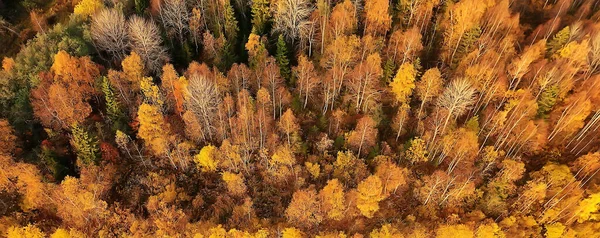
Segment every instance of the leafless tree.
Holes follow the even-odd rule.
[[[313,10],[309,1],[305,0],[281,0],[276,2],[274,18],[274,31],[284,35],[288,41],[291,41],[293,45],[300,35],[301,33],[310,31],[303,29],[311,26],[308,18]]]
[[[443,134],[451,117],[458,117],[462,115],[468,111],[476,100],[475,95],[475,89],[471,85],[466,79],[457,79],[452,82],[445,90],[442,95],[438,99],[437,104],[439,108],[445,110],[447,114],[443,123],[441,129],[439,133]],[[438,133],[435,133],[432,140],[429,142],[435,144],[435,140]],[[437,154],[434,151],[433,155]],[[438,118],[442,119],[443,117]]]
[[[185,34],[189,31],[188,24],[190,14],[187,8],[185,0],[164,0],[160,6],[159,13],[163,24],[170,34],[175,34],[178,38],[182,45],[184,40]]]
[[[189,78],[188,91],[188,96],[186,103],[187,110],[192,111],[201,124],[203,132],[205,138],[211,139],[213,136],[214,127],[213,118],[216,114],[217,108],[220,103],[219,93],[215,84],[208,78],[204,75],[194,74]]]
[[[162,41],[159,29],[153,22],[138,16],[132,16],[128,22],[128,28],[130,39],[131,49],[137,53],[143,60],[145,62],[146,68],[154,72],[159,71],[164,64],[169,60],[166,49],[161,45]]]
[[[121,11],[112,8],[110,9],[104,9],[95,15],[93,16],[91,26],[91,35],[97,49],[103,51],[108,52],[114,60],[121,61],[125,56],[129,47],[128,40],[128,35],[125,17]]]

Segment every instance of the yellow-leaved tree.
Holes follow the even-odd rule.
[[[102,0],[82,0],[75,6],[74,10],[74,14],[77,15],[87,17],[92,15],[102,8],[104,8],[104,5]]]
[[[217,167],[217,161],[215,157],[217,150],[216,146],[208,145],[202,148],[199,154],[194,157],[194,161],[198,167],[201,171],[206,172],[212,172],[216,171]]]
[[[412,63],[407,62],[407,63],[402,64],[398,70],[396,75],[393,80],[390,84],[391,89],[398,103],[401,104],[407,103],[415,87],[415,80],[417,72]]]
[[[360,210],[361,214],[368,218],[372,218],[379,209],[379,202],[386,198],[383,192],[383,184],[381,180],[378,176],[372,175],[366,179],[359,184],[357,188],[358,192],[358,197],[356,206]]]
[[[239,174],[237,174],[229,172],[223,172],[222,174],[222,178],[225,182],[227,186],[228,191],[233,195],[236,196],[242,196],[246,193],[247,189],[247,188],[244,182],[244,178]]]
[[[140,105],[138,112],[138,116],[139,126],[138,135],[144,142],[146,146],[150,148],[153,153],[158,156],[166,154],[169,150],[168,129],[168,124],[164,120],[163,114],[157,106],[152,105],[145,103]]]

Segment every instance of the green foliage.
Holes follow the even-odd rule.
[[[546,57],[549,58],[568,43],[570,36],[570,28],[571,27],[567,26],[554,35],[552,39],[546,43]]]
[[[251,11],[252,15],[252,19],[253,33],[260,35],[264,34],[265,32],[271,16],[270,12],[269,1],[267,0],[253,0],[252,3],[252,7]]]
[[[136,13],[141,15],[142,14],[143,14],[145,10],[148,6],[149,5],[149,1],[147,0],[134,0]]]
[[[538,100],[538,116],[543,118],[547,118],[547,113],[552,110],[553,106],[557,103],[558,95],[560,90],[558,86],[556,85],[552,85],[550,86],[545,88],[542,92]]]
[[[15,59],[15,68],[17,80],[21,87],[29,82],[29,86],[34,87],[39,83],[38,73],[49,70],[53,62],[53,56],[61,50],[63,50],[73,56],[82,56],[89,55],[91,47],[87,26],[80,21],[74,18],[65,26],[59,24],[55,25],[52,29],[44,34],[40,33],[33,39],[29,41],[21,51],[17,55]]]
[[[396,66],[393,59],[389,58],[390,59],[386,60],[384,67],[384,72],[383,70],[382,78],[385,83],[387,83],[391,82],[393,78],[396,71]]]
[[[226,38],[228,42],[235,42],[239,31],[238,22],[235,17],[235,13],[233,7],[229,2],[230,1],[225,1],[223,16],[225,20],[224,26],[224,30]]]
[[[106,109],[107,115],[113,126],[113,130],[115,131],[119,130],[123,131],[127,131],[127,125],[126,121],[127,119],[115,94],[114,90],[107,77],[102,77],[102,83],[101,87],[103,92],[106,105]]]
[[[288,55],[286,43],[284,39],[283,35],[279,35],[277,43],[276,61],[279,67],[281,76],[290,84],[288,85],[293,85],[294,82],[291,82],[291,75],[290,62],[288,58]]]
[[[476,41],[478,40],[482,32],[480,27],[475,27],[465,32],[452,59],[451,66],[454,68],[456,68],[462,59],[472,51]]]
[[[465,128],[474,132],[479,132],[480,128],[479,121],[479,116],[478,115],[471,117],[465,124]]]
[[[78,161],[86,165],[96,164],[99,156],[99,148],[97,138],[86,131],[85,129],[78,125],[72,125],[72,137],[71,142],[77,154]]]

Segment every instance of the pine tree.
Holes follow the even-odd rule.
[[[382,79],[383,77],[383,81],[387,83],[391,81],[394,75],[396,68],[396,66],[393,60],[393,59],[389,58],[391,59],[386,60],[384,67],[383,74]]]
[[[148,0],[135,0],[135,9],[137,14],[143,14],[145,9],[148,7]]]
[[[465,32],[465,33],[456,50],[455,54],[452,58],[451,66],[454,68],[459,64],[462,59],[472,51],[476,41],[478,40],[482,32],[480,27],[475,27]]]
[[[73,124],[72,127],[72,136],[71,143],[75,150],[77,154],[77,158],[79,162],[83,163],[84,165],[88,165],[95,164],[99,155],[99,149],[98,142],[96,137],[90,134],[83,128],[77,124]]]
[[[226,38],[228,42],[235,42],[237,35],[239,31],[238,22],[235,17],[235,15],[233,7],[230,3],[229,1],[225,1],[224,10],[223,12],[225,21],[224,28]]]
[[[294,83],[292,82],[291,81],[291,72],[289,64],[290,64],[289,60],[287,55],[288,55],[286,44],[283,35],[279,35],[279,37],[277,43],[276,61],[279,66],[281,75],[290,85]]]
[[[126,119],[116,95],[115,96],[114,90],[108,78],[103,76],[102,81],[102,91],[104,95],[106,106],[106,111],[109,119],[113,125],[113,129],[117,130],[121,130],[125,129],[126,125],[125,121]]]
[[[567,26],[554,35],[552,39],[546,43],[546,57],[550,57],[568,43],[570,36],[570,28],[571,27]]]
[[[541,94],[539,99],[538,100],[538,116],[543,117],[547,116],[546,113],[550,111],[557,102],[558,94],[560,90],[558,86],[557,85],[553,85],[544,89]]]
[[[253,0],[252,3],[252,7],[251,11],[252,15],[252,19],[253,33],[260,35],[265,33],[267,25],[271,16],[270,11],[269,0]]]

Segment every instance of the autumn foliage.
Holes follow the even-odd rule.
[[[594,0],[554,1],[530,0],[336,0],[279,0],[227,1],[215,0],[47,1],[30,0],[24,1],[0,1],[0,37],[2,64],[0,71],[0,237],[277,237],[290,238],[313,237],[436,237],[485,238],[524,237],[600,237],[600,5]]]

